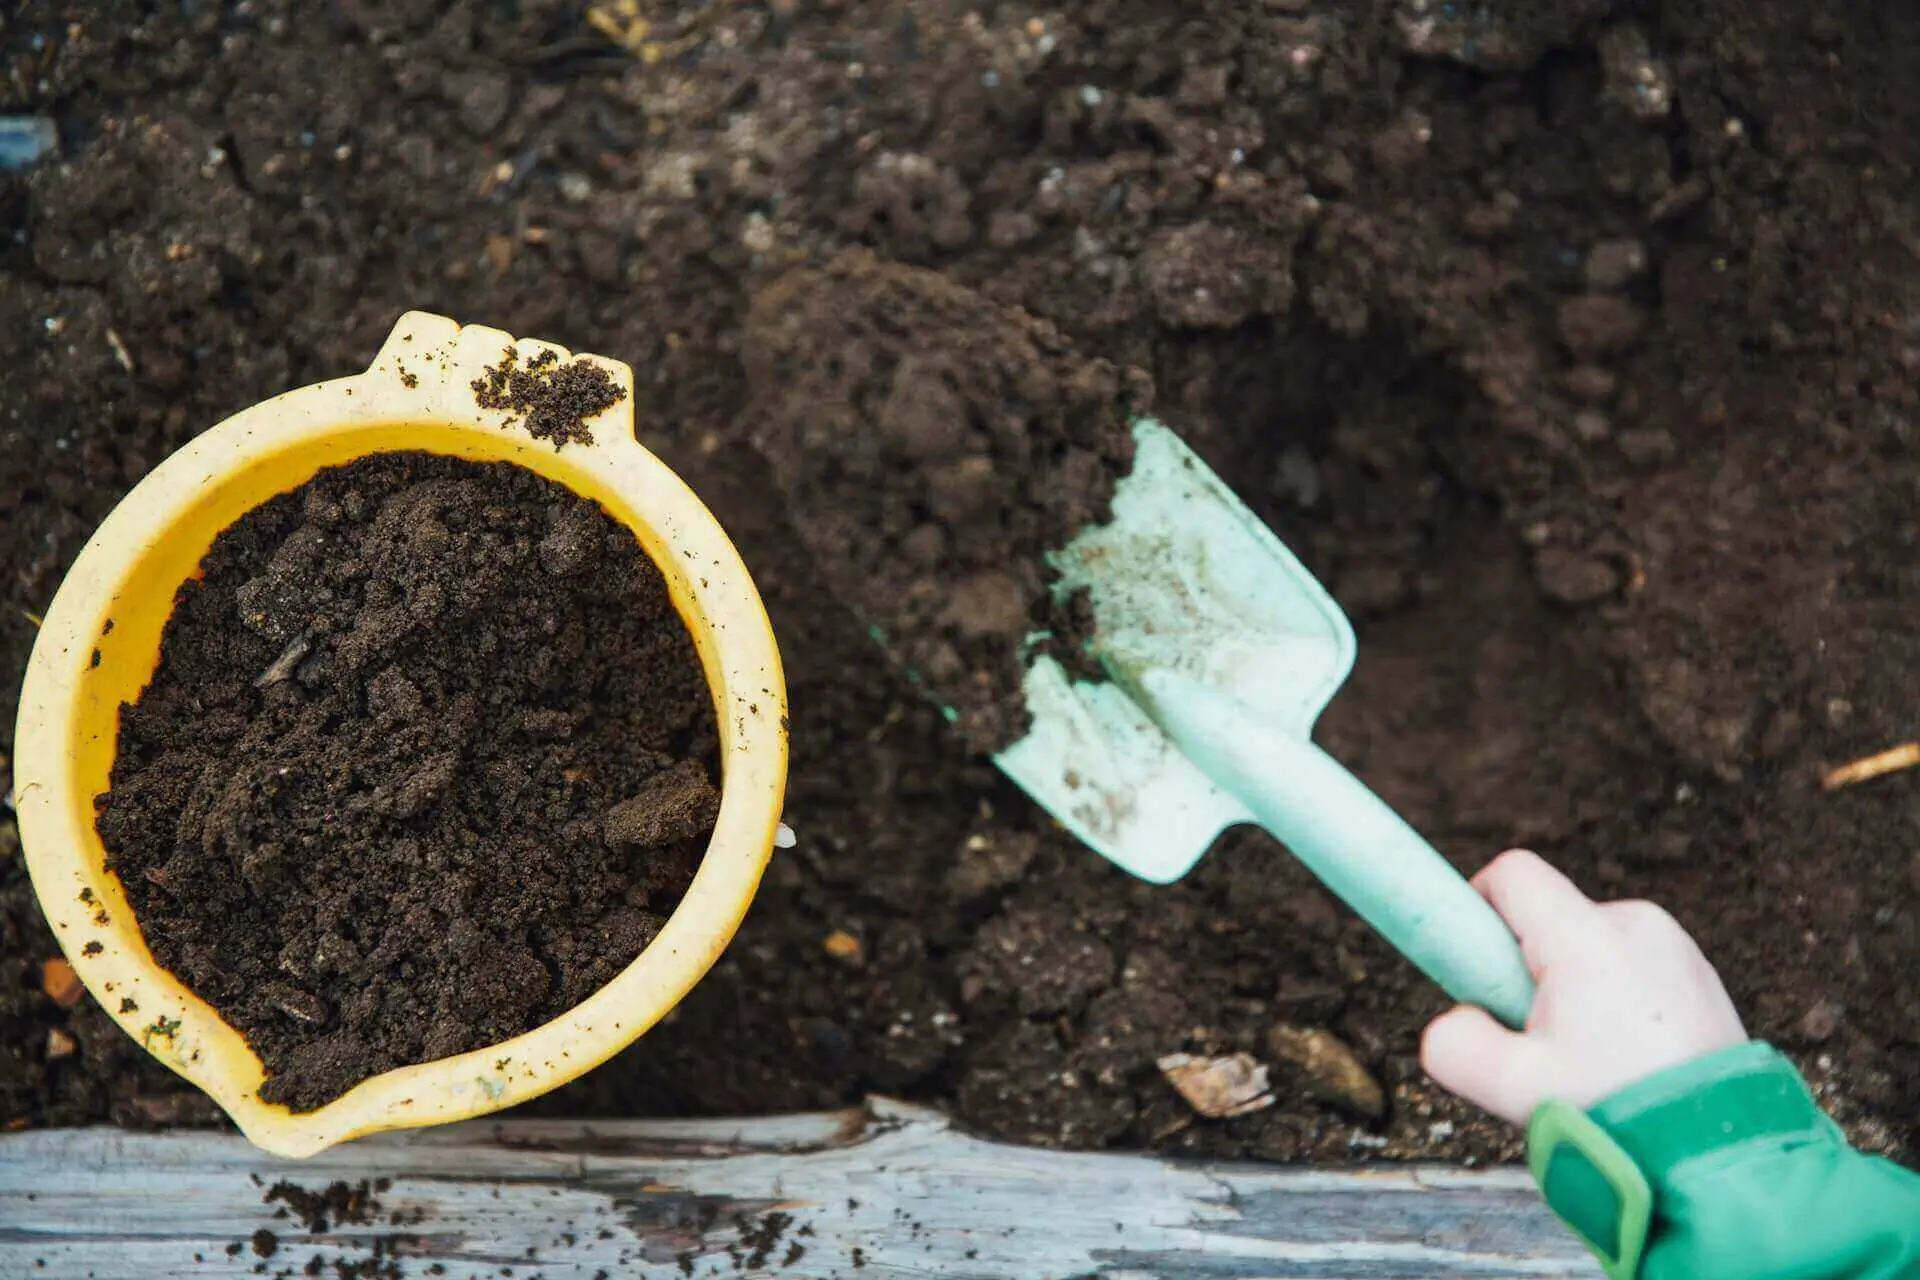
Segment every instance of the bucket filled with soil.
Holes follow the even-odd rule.
[[[75,971],[102,1006],[155,1056],[209,1093],[256,1144],[300,1156],[363,1133],[461,1119],[515,1104],[565,1083],[615,1054],[667,1014],[725,948],[755,892],[778,828],[786,771],[785,691],[776,648],[757,591],[729,540],[695,495],[632,436],[631,373],[623,365],[416,313],[403,318],[366,374],[297,390],[238,414],[165,461],[106,519],[74,566],[46,616],[24,687],[15,776],[21,835],[36,892]]]

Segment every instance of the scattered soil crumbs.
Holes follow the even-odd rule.
[[[975,746],[988,753],[1010,744],[1027,724],[1020,689],[1023,641],[1034,632],[1071,633],[1070,618],[1054,619],[1043,556],[1088,524],[1104,520],[1114,484],[1132,462],[1129,412],[1148,409],[1152,383],[1144,372],[1077,355],[1056,328],[930,271],[883,262],[867,251],[853,251],[818,269],[798,269],[760,294],[746,320],[743,356],[750,392],[747,415],[818,561],[839,595],[859,610],[905,667],[958,716],[957,724]]]
[[[619,402],[625,395],[604,367],[581,359],[563,363],[553,351],[542,351],[522,365],[516,349],[507,348],[499,362],[471,384],[480,408],[508,410],[521,415],[521,423],[533,438],[551,440],[557,450],[569,443],[591,443],[593,433],[588,421]]]
[[[263,1197],[263,1204],[282,1205],[295,1222],[312,1234],[325,1234],[336,1225],[363,1225],[376,1221],[384,1208],[376,1197],[390,1188],[390,1180],[382,1178],[376,1181],[364,1180],[353,1184],[338,1179],[317,1192],[283,1179],[269,1187]]]
[[[793,1221],[792,1215],[777,1210],[752,1221],[740,1215],[736,1220],[740,1242],[730,1252],[736,1270],[760,1271],[766,1267]]]
[[[875,1091],[945,1107],[971,1128],[1032,1143],[1291,1160],[1512,1158],[1516,1134],[1437,1092],[1417,1068],[1419,1029],[1445,1002],[1267,840],[1231,837],[1176,886],[1138,885],[1065,837],[875,655],[873,595],[809,543],[823,519],[785,493],[845,491],[820,471],[849,446],[785,447],[809,406],[777,404],[747,360],[831,353],[768,322],[788,310],[902,363],[957,352],[966,380],[1027,340],[1062,378],[1078,354],[1153,375],[1153,412],[1183,435],[1329,585],[1358,627],[1359,661],[1318,736],[1467,871],[1511,841],[1534,844],[1595,894],[1658,899],[1699,935],[1757,1033],[1786,1047],[1857,1141],[1893,1152],[1920,1136],[1920,770],[1825,794],[1821,772],[1919,735],[1920,259],[1915,254],[1920,45],[1898,0],[1578,0],[1417,6],[1412,0],[1089,0],[1049,9],[937,3],[686,5],[640,0],[666,57],[630,58],[561,0],[147,5],[17,5],[0,37],[5,109],[61,122],[61,158],[0,182],[0,662],[0,755],[9,753],[18,677],[60,576],[116,499],[171,450],[221,418],[287,388],[363,370],[399,315],[417,306],[630,362],[647,438],[726,524],[768,601],[793,689],[792,850],[776,857],[735,945],[666,1026],[535,1110],[575,1116],[737,1115],[841,1106]],[[0,810],[0,1117],[13,1124],[211,1124],[219,1116],[85,998],[66,1010],[39,989],[40,964],[58,953]],[[1276,1105],[1236,1119],[1197,1120],[1153,1064],[1171,1053],[1252,1055],[1271,1068]],[[1335,1036],[1380,1087],[1385,1116],[1357,1120],[1269,1046],[1278,1024]],[[820,377],[821,412],[869,424],[883,409]],[[793,296],[795,270],[855,305],[844,321]],[[939,278],[885,311],[862,280]],[[876,313],[917,323],[883,342],[860,331]],[[49,1057],[53,1028],[79,1049]]]
[[[347,1228],[380,1224],[384,1216],[392,1225],[417,1224],[425,1219],[423,1211],[397,1211],[387,1216],[378,1195],[391,1189],[391,1180],[384,1178],[350,1183],[338,1180],[317,1191],[286,1181],[277,1182],[266,1191],[262,1203],[277,1206],[276,1217],[290,1217],[311,1235],[326,1235]],[[355,1239],[349,1247],[351,1252],[332,1257],[318,1253],[311,1254],[297,1274],[307,1277],[330,1277],[334,1280],[399,1280],[408,1273],[398,1259],[418,1254],[423,1240],[416,1234],[396,1233]],[[263,1259],[294,1246],[263,1227],[252,1236],[252,1249]],[[295,1272],[288,1268],[274,1274],[290,1278]],[[430,1274],[442,1274],[444,1269],[429,1269]]]
[[[692,644],[637,540],[596,506],[523,469],[400,453],[338,467],[251,512],[214,542],[201,580],[182,588],[153,683],[124,714],[111,789],[100,801],[100,831],[155,955],[240,1029],[268,1066],[263,1098],[310,1110],[374,1073],[497,1043],[562,1013],[603,984],[640,953],[689,885],[717,808],[715,720]]]

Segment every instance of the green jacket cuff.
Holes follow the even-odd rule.
[[[1920,1179],[1892,1163],[1851,1150],[1841,1129],[1822,1111],[1792,1062],[1765,1043],[1751,1042],[1677,1067],[1623,1089],[1584,1112],[1557,1101],[1542,1105],[1529,1126],[1529,1161],[1551,1208],[1589,1245],[1613,1280],[1704,1280],[1762,1275],[1808,1280],[1872,1280],[1920,1275]]]
[[[1665,1071],[1613,1094],[1588,1110],[1592,1118],[1614,1139],[1657,1188],[1680,1164],[1758,1139],[1844,1140],[1840,1131],[1813,1099],[1795,1065],[1772,1047],[1756,1040]]]

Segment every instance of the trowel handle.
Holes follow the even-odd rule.
[[[1481,1006],[1512,1028],[1523,1028],[1536,992],[1518,941],[1490,905],[1437,850],[1349,771],[1312,743],[1287,739],[1289,749],[1265,756],[1265,773],[1243,774],[1230,789],[1322,882],[1456,1000]]]
[[[1513,1029],[1523,1028],[1534,998],[1534,984],[1517,940],[1488,903],[1426,840],[1344,767],[1311,742],[1254,717],[1235,699],[1181,679],[1178,687],[1155,690],[1154,716],[1189,758],[1242,804],[1334,893],[1455,999],[1482,1007]]]

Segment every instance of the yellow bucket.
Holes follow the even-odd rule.
[[[22,843],[36,893],[72,966],[99,1003],[156,1058],[212,1096],[254,1144],[278,1156],[305,1157],[360,1135],[467,1119],[525,1102],[602,1064],[654,1025],[685,996],[724,950],[749,906],[770,855],[782,810],[787,765],[786,692],[776,644],[759,596],[739,555],[713,516],[677,476],[633,438],[632,373],[626,365],[589,355],[627,394],[590,423],[594,439],[557,450],[509,424],[509,413],[477,408],[472,384],[512,346],[524,363],[558,348],[416,311],[401,318],[367,373],[294,390],[239,413],[166,459],[113,510],[78,557],[48,611],[25,678],[15,749],[15,799]],[[258,504],[304,484],[323,468],[387,451],[419,451],[523,466],[597,502],[632,530],[665,577],[675,606],[692,635],[712,693],[721,739],[722,799],[709,846],[686,897],[653,942],[615,979],[569,1012],[511,1041],[371,1077],[325,1107],[301,1114],[259,1100],[263,1065],[238,1033],[153,959],[96,832],[94,798],[108,788],[122,705],[137,698],[157,668],[161,636],[181,584],[194,575],[217,535]]]

